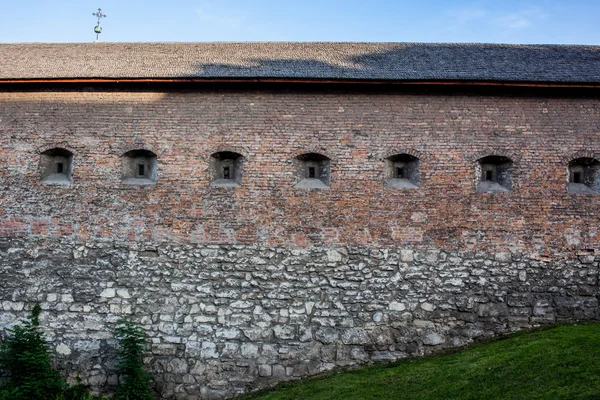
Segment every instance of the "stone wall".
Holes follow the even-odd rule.
[[[129,314],[142,323],[151,338],[147,361],[163,398],[191,399],[228,397],[250,390],[340,367],[424,354],[441,349],[468,344],[475,340],[516,329],[560,321],[599,318],[598,257],[584,252],[577,257],[549,259],[523,254],[401,248],[328,247],[292,248],[233,245],[174,245],[92,241],[82,242],[3,239],[0,243],[0,304],[0,331],[12,325],[37,301],[43,306],[42,323],[49,333],[62,370],[72,378],[79,374],[97,390],[109,391],[115,384],[115,341],[110,332],[118,318]]]

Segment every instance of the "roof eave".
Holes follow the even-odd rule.
[[[125,77],[117,78],[89,78],[38,78],[16,79],[0,79],[0,84],[30,84],[53,83],[69,84],[92,83],[175,83],[205,83],[209,84],[220,83],[283,83],[338,84],[383,85],[415,85],[438,86],[449,86],[453,85],[462,86],[525,87],[579,88],[600,88],[600,82],[549,82],[515,81],[457,80],[390,80],[356,79],[310,78],[271,78],[267,77],[253,78],[200,78],[190,77],[138,78]]]

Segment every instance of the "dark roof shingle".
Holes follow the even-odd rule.
[[[30,43],[22,44],[0,44],[0,80],[28,79],[147,78],[272,78],[418,81],[484,81],[509,82],[600,83],[600,46],[556,45],[442,44],[392,43],[287,43],[281,42],[263,43],[249,42],[245,43],[93,43],[59,44]]]

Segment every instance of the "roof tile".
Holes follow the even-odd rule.
[[[0,79],[9,80],[15,79],[156,78],[283,78],[416,81],[484,81],[515,82],[600,83],[600,46],[558,45],[449,44],[389,43],[292,43],[280,42],[218,43],[98,43],[50,44],[42,43],[0,44]]]

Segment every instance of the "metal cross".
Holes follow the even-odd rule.
[[[92,15],[97,17],[98,18],[97,25],[94,29],[94,30],[96,33],[96,41],[98,41],[98,37],[102,30],[100,26],[101,18],[104,18],[108,16],[104,14],[102,14],[101,9],[102,8],[98,8],[98,12],[96,13],[92,13]]]

